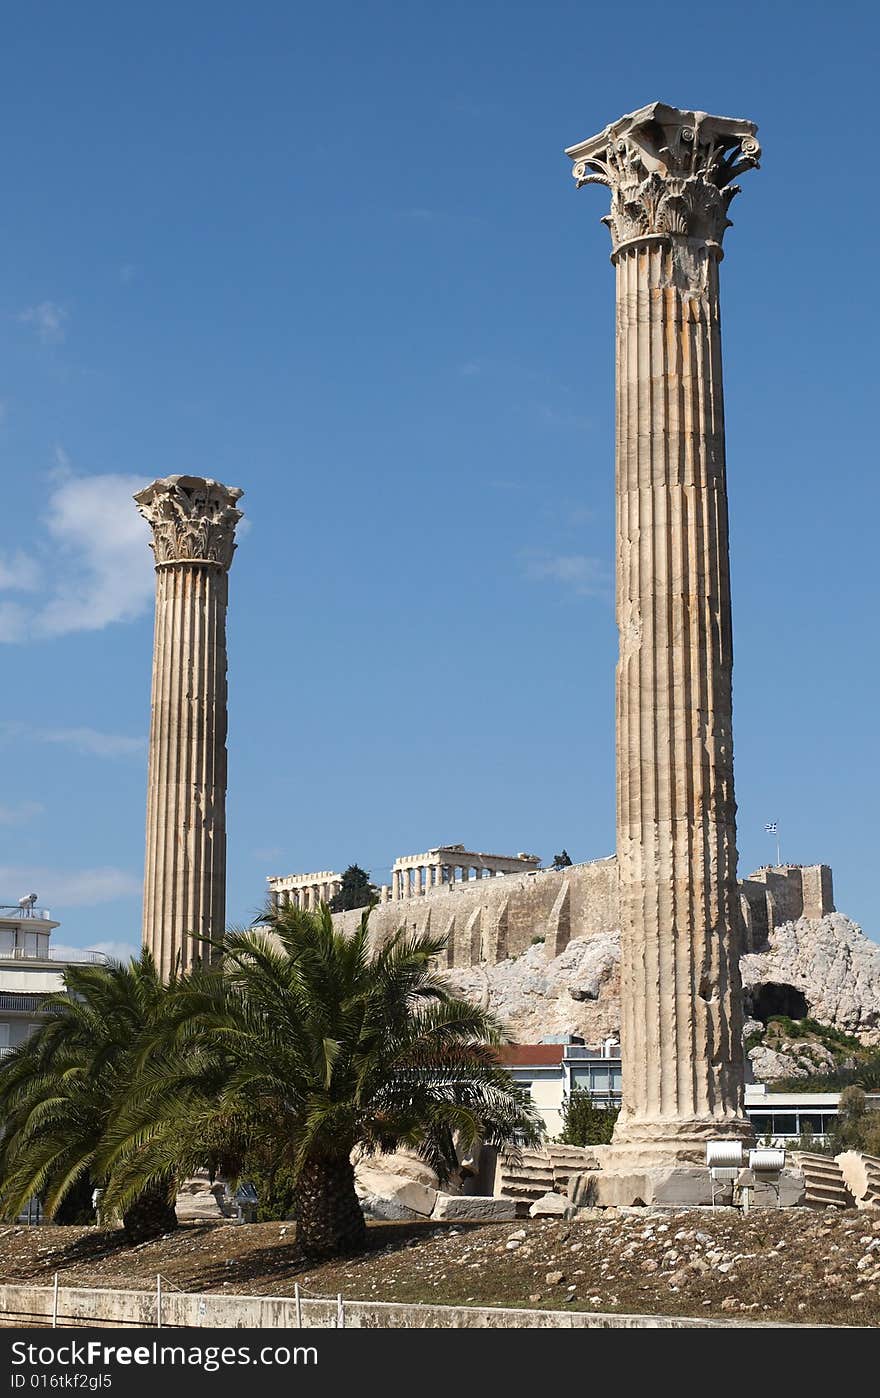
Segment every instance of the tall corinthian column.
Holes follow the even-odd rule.
[[[721,245],[737,174],[759,163],[754,123],[651,104],[568,151],[577,185],[604,184],[611,192],[610,227],[616,276],[616,607],[620,646],[617,673],[617,843],[621,905],[623,1105],[608,1163],[630,1165],[703,1159],[706,1138],[751,1135],[743,1110],[742,994],[738,965],[740,934],[732,744],[732,651],[719,296]]]
[[[226,847],[225,807],[227,776],[227,673],[226,620],[229,569],[235,545],[234,530],[242,512],[235,507],[243,491],[200,477],[173,476],[155,481],[133,498],[152,528],[156,571],[156,591],[142,941],[153,954],[161,975],[167,979],[177,963],[184,970],[207,951],[191,937],[223,935],[225,921]]]

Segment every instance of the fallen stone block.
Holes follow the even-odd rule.
[[[516,1219],[516,1200],[508,1198],[470,1195],[451,1195],[439,1193],[431,1216],[433,1220],[472,1222],[512,1221]]]
[[[533,1202],[529,1209],[529,1214],[531,1218],[544,1217],[569,1217],[573,1211],[573,1205],[569,1198],[556,1192],[548,1192]]]
[[[360,1200],[361,1209],[367,1217],[383,1221],[415,1221],[426,1218],[425,1215],[401,1203],[398,1199],[379,1196],[362,1196]]]
[[[575,1207],[620,1207],[662,1204],[702,1205],[712,1203],[711,1181],[706,1168],[682,1166],[669,1166],[628,1171],[599,1170],[573,1176],[569,1182],[569,1198]]]

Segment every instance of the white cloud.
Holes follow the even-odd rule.
[[[0,643],[14,643],[22,640],[27,636],[28,622],[28,615],[25,609],[19,604],[0,600]]]
[[[57,943],[53,940],[51,944],[55,959],[61,959],[67,957],[75,960],[82,957],[83,951],[97,951],[112,959],[127,963],[133,957],[138,957],[140,953],[140,947],[134,943],[118,940],[103,941],[92,943],[85,947],[62,943]]]
[[[146,738],[108,733],[86,726],[70,727],[40,727],[17,721],[0,722],[0,740],[21,740],[69,746],[82,755],[113,758],[128,756],[142,757],[146,750]]]
[[[28,591],[35,590],[39,585],[40,570],[35,560],[20,550],[0,558],[0,590],[15,590]]]
[[[43,812],[44,808],[41,804],[31,801],[25,801],[14,805],[0,803],[0,825],[14,826],[26,823]]]
[[[35,735],[39,741],[66,745],[85,755],[105,757],[132,756],[140,757],[146,752],[146,738],[106,733],[87,727],[80,727],[37,730]]]
[[[116,960],[127,961],[131,958],[140,956],[140,945],[130,942],[118,940],[109,940],[96,942],[89,945],[88,949],[100,952]]]
[[[579,554],[569,555],[562,554],[535,556],[528,558],[525,565],[525,576],[532,581],[556,581],[581,596],[601,596],[607,593],[610,579],[603,561],[598,558]]]
[[[61,449],[45,522],[46,537],[36,556],[19,554],[7,561],[8,575],[0,573],[0,590],[31,588],[35,594],[29,605],[0,601],[0,641],[12,642],[101,629],[112,623],[134,619],[147,611],[154,593],[153,557],[148,547],[149,530],[130,497],[146,483],[144,477],[122,474],[79,476],[70,475]],[[46,567],[40,567],[40,556],[46,559]]]
[[[41,341],[46,344],[59,343],[64,340],[66,333],[66,324],[69,318],[67,310],[56,302],[46,300],[34,306],[26,308],[17,316],[21,323],[32,325]]]
[[[70,871],[61,871],[45,866],[0,866],[0,900],[7,897],[13,901],[31,890],[37,890],[39,897],[39,908],[48,907],[55,915],[68,907],[88,907],[141,895],[142,889],[141,879],[124,870],[108,866]]]
[[[101,629],[111,622],[132,619],[146,610],[153,595],[154,579],[152,556],[147,546],[148,527],[137,511],[131,496],[146,483],[139,477],[124,475],[73,477],[61,483],[50,498],[48,530],[69,566],[65,587],[46,603],[37,621],[39,634],[56,635],[72,631]]]

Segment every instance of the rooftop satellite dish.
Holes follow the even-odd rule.
[[[27,907],[33,908],[36,904],[38,899],[38,893],[31,893],[24,896],[18,900],[18,906],[23,909]]]

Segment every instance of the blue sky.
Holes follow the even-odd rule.
[[[869,4],[607,5],[556,3],[154,4],[7,7],[1,73],[4,186],[0,296],[0,446],[4,535],[0,558],[0,903],[34,889],[63,923],[58,939],[83,946],[138,942],[152,605],[150,554],[130,493],[155,475],[197,471],[242,487],[248,523],[232,570],[230,619],[229,916],[241,920],[260,904],[267,874],[366,864],[381,881],[393,856],[456,840],[484,850],[599,857],[613,850],[613,284],[602,190],[575,191],[563,148],[652,99],[757,120],[766,157],[734,203],[722,274],[735,634],[735,741],[741,874],[775,858],[763,823],[779,820],[784,859],[833,865],[838,906],[878,936],[876,445],[877,284],[869,249],[878,224],[872,141],[878,23]]]

